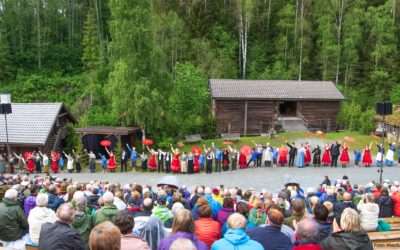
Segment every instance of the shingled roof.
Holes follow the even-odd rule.
[[[263,100],[267,99],[274,100],[320,100],[324,101],[343,100],[344,96],[331,81],[305,81],[283,80],[243,80],[221,79],[210,79],[209,82],[211,93],[213,99],[235,99],[239,100],[244,99],[248,100],[250,99]]]
[[[7,115],[7,120],[9,140],[10,144],[42,145],[45,145],[52,128],[55,123],[58,116],[63,113],[67,113],[74,122],[76,120],[71,116],[62,103],[12,103],[12,114]],[[0,143],[6,143],[5,124],[4,115],[0,115]]]

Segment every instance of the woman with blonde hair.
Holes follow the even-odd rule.
[[[89,248],[92,250],[120,250],[121,248],[121,234],[119,228],[117,227],[112,223],[108,221],[106,221],[96,226],[91,232],[89,238]]]
[[[172,233],[169,237],[165,238],[161,241],[159,246],[159,250],[166,250],[170,249],[171,244],[177,239],[182,238],[190,240],[194,244],[198,250],[207,250],[207,245],[199,240],[197,238],[195,234],[195,223],[193,219],[192,215],[190,211],[186,209],[182,209],[177,212],[174,218],[173,224]]]
[[[321,242],[321,248],[325,250],[348,249],[355,249],[372,250],[373,248],[371,241],[367,233],[361,230],[360,220],[358,212],[350,208],[345,208],[341,216],[340,223],[340,228],[337,223],[335,219],[333,225],[334,233],[329,236]]]

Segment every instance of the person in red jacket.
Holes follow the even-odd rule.
[[[399,217],[400,217],[400,193],[398,188],[397,191],[392,193],[391,197],[393,201],[394,205],[394,216]]]
[[[205,243],[207,246],[209,250],[210,248],[213,243],[221,238],[221,231],[220,224],[216,221],[215,221],[211,218],[212,214],[212,212],[211,208],[208,204],[204,204],[199,207],[199,219],[195,221],[195,233],[197,237],[200,241]]]
[[[301,220],[296,226],[295,224],[296,230],[296,235],[299,240],[296,241],[295,245],[292,250],[322,250],[321,246],[318,245],[319,234],[319,230],[318,225],[313,219],[309,218]]]

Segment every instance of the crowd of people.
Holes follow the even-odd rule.
[[[50,172],[50,166],[53,173],[63,172],[65,165],[69,173],[75,172],[80,173],[82,169],[82,156],[87,157],[89,169],[92,173],[96,172],[96,160],[98,156],[101,161],[101,169],[104,174],[107,170],[114,173],[118,165],[117,156],[120,164],[120,172],[127,171],[129,161],[133,172],[135,172],[139,162],[141,166],[141,171],[153,171],[169,173],[208,173],[235,170],[239,168],[246,168],[250,166],[281,167],[285,166],[302,168],[308,166],[320,167],[325,166],[337,167],[341,165],[344,169],[350,164],[349,147],[346,143],[336,141],[331,144],[327,143],[322,149],[318,144],[314,146],[309,143],[294,143],[273,147],[268,142],[264,145],[254,142],[254,148],[244,152],[236,147],[228,145],[222,149],[212,143],[211,147],[193,147],[191,151],[181,153],[178,148],[171,148],[164,151],[147,147],[141,154],[135,148],[126,144],[121,153],[117,154],[105,147],[107,155],[98,153],[97,157],[93,151],[84,151],[84,156],[74,151],[70,153],[60,152],[51,152],[51,158],[41,152],[29,152],[21,154],[0,155],[0,173],[5,173],[7,165],[10,173],[14,173],[15,166],[20,170],[25,170],[29,173]],[[389,143],[387,152],[382,144],[376,144],[378,151],[376,158],[376,166],[386,166],[390,167],[394,165],[396,152],[398,161],[400,164],[400,147],[398,152],[395,143]],[[369,167],[373,166],[373,158],[371,152],[373,141],[362,150],[354,148],[354,167],[362,166]]]
[[[40,249],[89,249],[93,250],[118,249],[147,249],[158,250],[177,249],[181,250],[190,249],[211,250],[228,249],[296,249],[374,249],[367,232],[391,230],[387,223],[379,218],[400,216],[400,182],[387,180],[383,183],[370,182],[364,185],[353,184],[346,175],[341,180],[331,181],[326,175],[321,184],[304,190],[298,183],[289,183],[276,192],[270,192],[266,190],[242,189],[238,187],[215,187],[199,186],[189,188],[185,186],[163,185],[152,187],[150,185],[126,184],[92,181],[82,184],[69,179],[54,178],[50,175],[40,176],[0,175],[0,185],[9,185],[0,205],[0,241],[4,247],[11,249],[25,249],[26,244],[36,246]]]

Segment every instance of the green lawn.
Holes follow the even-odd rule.
[[[285,143],[286,139],[289,142],[295,141],[304,142],[318,140],[331,143],[336,140],[345,142],[349,145],[351,153],[355,148],[363,149],[365,145],[369,144],[373,141],[379,143],[381,140],[368,135],[361,134],[353,131],[348,132],[334,132],[325,134],[326,138],[321,137],[316,135],[312,136],[307,136],[305,132],[287,132],[279,133],[273,138],[269,139],[265,137],[256,136],[254,137],[241,137],[239,141],[233,143],[231,147],[236,146],[240,148],[241,146],[246,145],[254,146],[252,141],[265,145],[268,141],[273,147],[277,147]],[[227,146],[223,144],[224,139],[218,139],[208,140],[204,140],[200,142],[194,143],[188,143],[182,142],[185,146],[179,150],[188,152],[193,145],[204,147],[203,144],[211,147],[211,143],[214,142],[217,147],[224,148]],[[346,136],[354,138],[354,142],[348,142],[342,139]],[[372,149],[372,153],[376,153],[378,151],[374,143]]]

